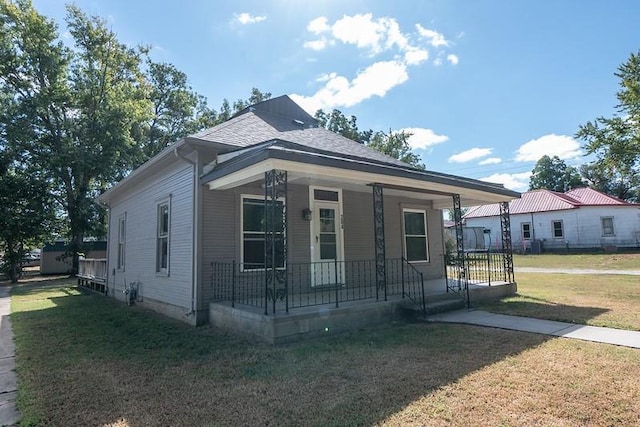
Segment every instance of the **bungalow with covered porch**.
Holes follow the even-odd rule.
[[[274,343],[310,334],[326,333],[392,320],[412,308],[423,314],[432,309],[468,304],[470,298],[502,295],[515,292],[511,254],[508,202],[520,195],[499,185],[446,174],[420,170],[318,126],[316,120],[285,95],[246,108],[224,123],[175,142],[97,199],[109,208],[109,240],[107,261],[106,294],[127,298],[193,324],[209,323],[255,335]],[[503,251],[471,266],[465,253],[462,232],[461,207],[498,202],[502,208]],[[442,209],[453,209],[456,217],[457,245],[452,257],[446,254],[443,237]]]

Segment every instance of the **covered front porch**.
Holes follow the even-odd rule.
[[[361,324],[360,320],[345,315],[357,311],[368,324],[396,319],[399,313],[416,312],[423,316],[430,310],[468,305],[478,289],[493,289],[513,293],[515,288],[511,254],[508,201],[517,194],[493,184],[395,166],[335,157],[307,151],[281,140],[252,149],[220,156],[214,169],[201,178],[209,190],[204,193],[205,232],[229,242],[239,242],[222,250],[214,245],[202,252],[201,298],[209,307],[209,323],[246,331],[253,330],[247,319],[260,319],[257,325],[285,322],[279,318],[338,316],[342,326],[333,325],[333,330]],[[466,253],[462,236],[461,206],[490,202],[500,202],[504,211],[501,253],[486,253],[482,262]],[[456,248],[449,252],[445,250],[441,210],[446,208],[451,209],[456,219]],[[305,320],[311,334],[323,330],[317,322]],[[365,306],[377,314],[363,316]],[[297,333],[303,333],[307,326],[301,325]],[[239,322],[235,327],[231,325],[233,318]]]

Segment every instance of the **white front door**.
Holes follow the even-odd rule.
[[[338,190],[315,189],[311,188],[310,196],[314,198],[312,206],[311,240],[312,260],[312,285],[314,286],[344,283],[343,240],[343,235],[340,193]]]

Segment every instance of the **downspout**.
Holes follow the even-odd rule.
[[[111,233],[111,211],[110,206],[108,204],[104,205],[107,209],[108,213],[107,241],[107,250],[106,257],[107,255],[106,270],[106,278],[105,287],[106,285],[105,293],[108,297],[109,293],[109,283],[110,271],[109,267],[110,263],[110,251],[111,241],[110,237]],[[115,297],[115,292],[114,295]]]
[[[199,263],[198,259],[199,255],[198,246],[198,239],[197,239],[199,231],[198,216],[199,205],[198,200],[199,193],[198,178],[198,162],[190,160],[179,152],[177,148],[174,148],[174,156],[185,161],[193,166],[193,182],[192,197],[193,201],[192,220],[193,227],[192,246],[192,281],[191,304],[191,311],[185,314],[187,316],[195,315],[195,319],[194,324],[197,323],[197,314],[195,305],[197,296],[198,271]]]
[[[111,275],[110,268],[109,269],[110,261],[111,234],[111,209],[109,203],[102,203],[98,202],[96,203],[107,209],[107,218],[108,222],[107,227],[107,236],[106,263],[106,267],[105,290],[105,295],[109,296],[109,279]],[[115,292],[116,291],[112,292],[115,298]]]

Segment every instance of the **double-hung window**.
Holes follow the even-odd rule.
[[[126,213],[118,218],[118,240],[117,263],[117,269],[123,271],[124,271],[125,265],[126,239]]]
[[[603,236],[614,236],[615,234],[614,226],[613,221],[613,217],[601,217],[602,235]]]
[[[553,235],[554,238],[562,238],[564,237],[563,228],[563,222],[560,220],[554,220],[556,221],[552,221]]]
[[[241,222],[242,226],[241,245],[242,271],[261,269],[265,269],[265,233],[267,229],[266,224],[265,206],[264,199],[257,196],[242,196],[242,213]],[[274,237],[276,242],[275,253],[275,263],[277,268],[283,268],[285,263],[284,256],[285,234],[283,228],[284,203],[281,199],[276,202],[276,211],[274,215],[275,233]]]
[[[530,240],[531,238],[531,224],[529,223],[521,223],[521,231],[522,239],[525,240]]]
[[[170,241],[170,204],[168,200],[157,204],[157,224],[156,253],[156,273],[169,274]]]
[[[405,258],[409,261],[428,261],[428,246],[426,220],[426,213],[424,210],[410,209],[403,209],[403,222],[405,250]]]

